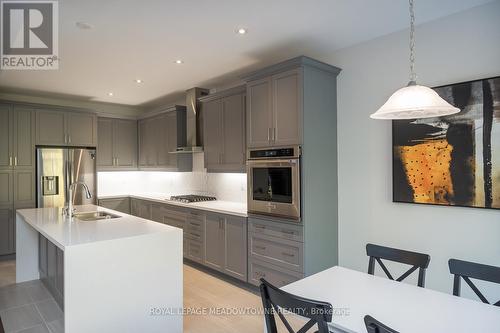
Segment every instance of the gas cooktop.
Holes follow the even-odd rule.
[[[170,200],[185,203],[203,202],[208,201],[215,201],[216,199],[217,198],[211,196],[197,195],[179,195],[177,196],[172,196],[171,195]]]

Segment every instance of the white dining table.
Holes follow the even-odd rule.
[[[333,332],[347,332],[366,333],[364,321],[364,316],[368,314],[392,328],[402,333],[456,333],[460,332],[489,333],[500,332],[500,308],[480,302],[400,282],[341,267],[335,266],[281,288],[290,293],[307,298],[331,303],[334,309],[333,319],[328,328]]]

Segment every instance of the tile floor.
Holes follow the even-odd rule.
[[[5,333],[60,333],[64,332],[63,323],[63,313],[53,298],[41,282],[38,280],[17,284],[13,284],[0,287],[0,315]]]

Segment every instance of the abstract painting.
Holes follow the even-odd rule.
[[[466,82],[433,88],[438,94],[461,111],[454,115],[437,118],[433,118],[393,121],[393,201],[401,202],[500,209],[500,77]]]

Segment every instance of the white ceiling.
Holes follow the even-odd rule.
[[[0,88],[5,91],[25,91],[106,102],[134,105],[154,104],[153,100],[178,97],[180,93],[193,86],[211,87],[222,82],[234,81],[244,72],[301,54],[321,58],[339,49],[407,28],[408,24],[408,2],[404,0],[167,0],[160,1],[117,0],[60,0],[60,69],[55,71],[0,71]],[[417,24],[465,10],[492,0],[416,0]],[[94,26],[89,30],[81,30],[74,25],[80,20]],[[240,25],[248,29],[248,35],[239,35],[234,32]],[[180,58],[185,62],[179,66],[173,62]],[[139,85],[134,81],[137,77],[145,81]]]

